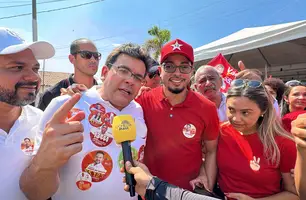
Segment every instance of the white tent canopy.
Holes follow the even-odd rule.
[[[195,62],[197,66],[205,64],[219,53],[222,53],[235,68],[239,60],[242,60],[248,68],[255,68],[259,69],[268,75],[281,78],[284,80],[297,79],[306,79],[306,20],[289,23],[269,26],[250,28],[246,28],[221,39],[195,49]]]

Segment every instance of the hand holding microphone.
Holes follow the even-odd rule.
[[[119,115],[114,117],[112,125],[113,137],[117,144],[121,144],[122,148],[124,163],[128,161],[134,165],[132,155],[130,142],[134,141],[136,138],[136,126],[133,117],[130,115]],[[136,182],[133,174],[128,173],[126,169],[125,170],[126,182],[129,187],[130,196],[133,197],[135,196],[135,188]]]

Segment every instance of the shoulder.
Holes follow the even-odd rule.
[[[42,115],[43,113],[44,112],[39,109],[30,105],[27,105],[23,107],[23,109],[26,113],[28,115],[32,117],[35,117],[40,118]]]
[[[64,79],[62,80],[51,87],[48,88],[44,91],[43,96],[52,94],[60,92],[61,87],[62,88],[66,88],[67,87],[66,85],[67,79]]]
[[[197,92],[192,91],[188,91],[192,94],[190,94],[190,100],[195,103],[193,104],[196,106],[201,106],[203,108],[212,108],[216,109],[215,103],[213,103],[213,102],[209,100],[201,94]]]
[[[278,136],[280,135],[276,136],[275,135],[275,140],[277,144],[281,151],[282,149],[285,150],[289,148],[289,149],[293,149],[295,150],[296,148],[295,143],[292,138],[291,140],[289,135],[288,138],[283,136]]]

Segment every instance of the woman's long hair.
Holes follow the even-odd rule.
[[[297,81],[287,84],[286,82],[286,87],[281,104],[281,116],[283,117],[285,114],[290,113],[289,105],[284,99],[285,96],[288,100],[289,99],[289,95],[293,88],[297,86],[306,86],[306,85],[298,81]]]
[[[260,139],[264,147],[264,152],[265,156],[270,163],[278,165],[280,161],[280,151],[277,144],[275,140],[275,136],[281,136],[289,139],[293,141],[293,139],[288,132],[284,130],[279,119],[276,114],[275,110],[273,106],[273,103],[269,97],[267,92],[262,84],[261,86],[255,88],[246,86],[244,87],[239,87],[231,86],[228,91],[227,95],[227,99],[234,97],[245,97],[254,102],[255,102],[263,113],[263,118],[261,115],[257,122],[257,131]]]

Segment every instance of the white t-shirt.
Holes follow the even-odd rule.
[[[13,126],[8,133],[1,129],[0,130],[0,169],[1,167],[0,176],[0,180],[1,184],[0,191],[0,199],[7,200],[25,200],[27,199],[24,195],[20,189],[19,182],[20,177],[25,168],[28,166],[32,157],[33,148],[35,140],[35,135],[37,131],[38,126],[38,122],[42,115],[42,111],[29,105],[23,107],[20,117],[16,120]],[[28,148],[26,148],[26,141],[28,145],[27,144]]]
[[[84,111],[86,116],[82,123],[84,127],[84,137],[83,148],[81,152],[71,157],[69,161],[60,169],[60,185],[58,190],[51,200],[75,199],[74,200],[94,199],[119,200],[131,200],[130,195],[123,190],[124,184],[122,181],[124,175],[120,171],[121,165],[123,167],[121,146],[116,144],[112,136],[111,122],[114,116],[128,114],[133,116],[136,124],[137,136],[135,141],[131,143],[133,156],[137,160],[142,155],[144,147],[147,130],[143,116],[143,110],[139,104],[133,101],[126,107],[120,111],[112,106],[109,102],[103,100],[98,93],[95,86],[82,95],[81,99],[74,107],[73,112],[80,110]],[[40,137],[47,122],[61,105],[71,97],[68,96],[61,96],[52,100],[43,115],[39,130]],[[99,169],[103,168],[105,172],[102,173],[91,169],[98,151],[103,153],[103,160],[99,165]]]

